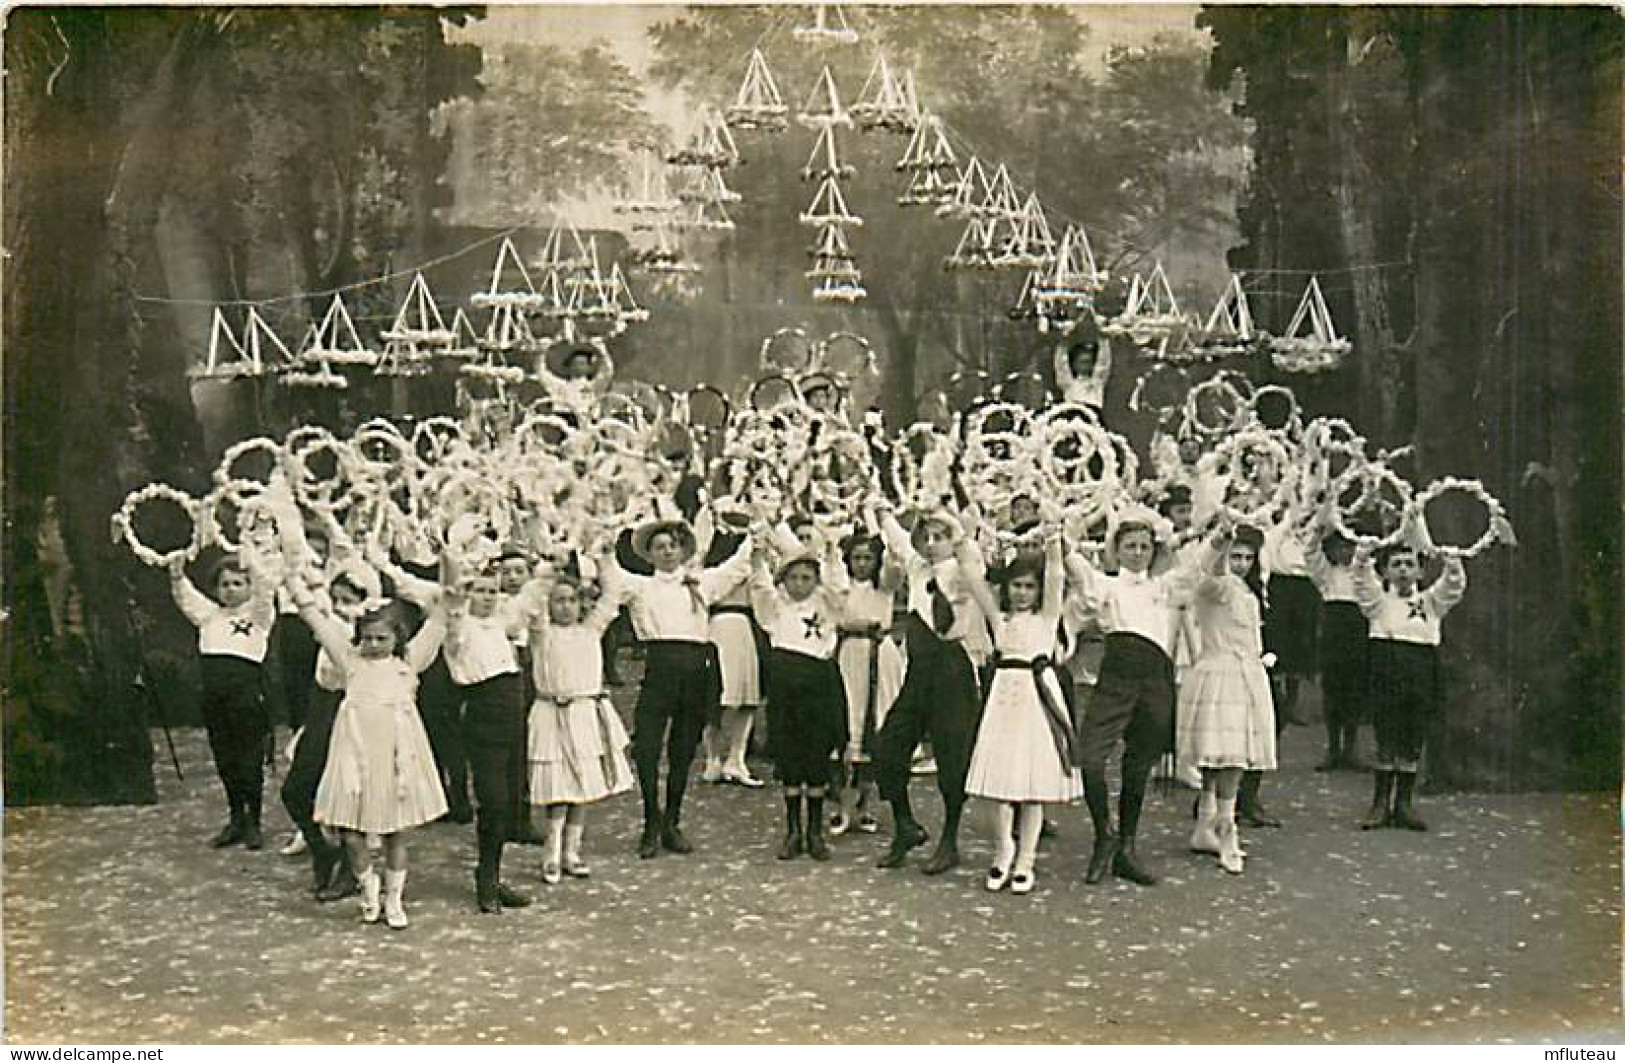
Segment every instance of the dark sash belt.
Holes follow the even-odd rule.
[[[1057,704],[1053,695],[1043,679],[1046,672],[1055,673],[1053,663],[1048,656],[1042,656],[1029,660],[999,658],[994,667],[999,670],[1022,670],[1031,672],[1037,692],[1063,771],[1068,772],[1073,764],[1073,747],[1075,740],[1072,724],[1064,706]]]
[[[841,644],[850,640],[865,639],[870,645],[867,666],[867,685],[865,705],[862,718],[863,722],[862,748],[870,748],[876,730],[875,719],[877,707],[878,683],[878,666],[880,646],[886,634],[877,623],[860,627],[845,627],[838,630],[837,653]]]

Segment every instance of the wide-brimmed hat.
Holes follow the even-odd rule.
[[[692,559],[697,550],[697,541],[694,531],[687,521],[679,516],[667,515],[658,515],[636,526],[632,534],[631,546],[634,553],[646,562],[653,563],[649,553],[649,547],[653,537],[663,533],[672,534],[677,540],[684,563]]]
[[[553,345],[545,352],[544,361],[547,370],[555,376],[564,378],[567,364],[572,357],[582,355],[591,359],[595,366],[595,376],[601,363],[601,349],[591,344],[578,341],[563,341]]]

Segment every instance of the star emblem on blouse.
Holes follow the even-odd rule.
[[[802,618],[804,627],[804,638],[811,640],[821,639],[823,633],[821,616],[817,613]]]
[[[251,636],[254,632],[254,624],[252,620],[244,619],[235,619],[230,622],[231,632],[234,636],[245,637]]]
[[[1408,619],[1425,620],[1429,618],[1425,607],[1425,603],[1422,600],[1418,599],[1408,603]]]

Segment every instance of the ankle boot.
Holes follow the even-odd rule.
[[[228,823],[217,833],[210,843],[213,848],[224,848],[237,844],[243,840],[244,834],[244,816],[242,808],[236,800],[231,801]]]
[[[1255,828],[1278,828],[1282,826],[1281,821],[1265,810],[1260,801],[1259,794],[1263,776],[1262,771],[1244,771],[1238,794],[1237,819],[1241,824]]]
[[[1158,877],[1138,859],[1135,850],[1135,842],[1132,836],[1125,835],[1118,844],[1116,853],[1112,859],[1112,872],[1116,877],[1145,886],[1155,885],[1158,881]]]
[[[830,859],[830,852],[823,834],[823,811],[824,799],[820,797],[808,797],[807,802],[807,811],[802,824],[804,850],[816,861],[826,861]]]
[[[1381,829],[1391,825],[1390,805],[1394,790],[1395,772],[1384,769],[1374,769],[1373,774],[1373,794],[1371,806],[1366,816],[1360,823],[1360,829],[1365,830]]]
[[[407,876],[407,869],[385,869],[384,876],[383,910],[386,923],[392,930],[405,930],[409,924],[404,905],[404,888]]]
[[[475,874],[476,888],[476,898],[479,911],[484,914],[501,914],[502,908],[498,894],[496,878],[487,870],[477,869]]]
[[[777,856],[781,860],[792,860],[803,850],[801,794],[785,794],[786,816],[786,833]]]
[[[256,851],[263,849],[263,837],[260,821],[261,811],[257,803],[249,803],[245,808],[243,814],[242,839],[244,847],[249,850]]]
[[[1396,773],[1396,796],[1391,821],[1394,826],[1415,831],[1425,831],[1429,828],[1424,821],[1414,814],[1412,807],[1414,789],[1418,774],[1414,771],[1401,771]]]
[[[360,910],[362,921],[369,924],[378,922],[381,914],[381,880],[376,870],[370,868],[357,877],[361,887]]]
[[[646,814],[638,845],[638,856],[642,859],[650,859],[658,856],[661,849],[661,839],[660,818],[657,812],[653,819]]]
[[[1103,880],[1111,870],[1118,850],[1118,840],[1114,833],[1097,829],[1085,879],[1087,884],[1097,884]]]

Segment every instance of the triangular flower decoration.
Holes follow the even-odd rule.
[[[668,222],[661,220],[652,227],[652,242],[647,245],[636,247],[632,256],[634,265],[649,273],[676,274],[697,272],[700,267],[686,260],[679,243]]]
[[[1049,321],[1069,319],[1091,304],[1093,296],[1102,284],[1088,241],[1081,228],[1070,225],[1064,232],[1050,264],[1043,269],[1029,272],[1025,294],[1030,298],[1033,316],[1039,318],[1041,331]]]
[[[351,317],[340,295],[335,296],[323,318],[297,356],[298,361],[306,362],[318,359],[330,365],[374,365],[378,360],[378,354],[366,348],[360,340]]]
[[[1253,340],[1256,331],[1248,300],[1238,275],[1232,274],[1226,289],[1206,321],[1204,331],[1209,338],[1222,339]]]
[[[849,110],[863,131],[883,130],[906,133],[913,132],[919,123],[918,109],[913,97],[912,74],[908,73],[906,84],[894,74],[883,52],[879,53],[857,101]]]
[[[850,178],[855,172],[854,167],[841,163],[837,150],[833,126],[825,126],[820,129],[807,163],[801,172],[802,179],[809,181],[831,178]]]
[[[788,127],[788,111],[764,56],[759,49],[752,49],[746,73],[733,103],[725,112],[725,121],[734,128],[778,132]]]
[[[473,295],[469,302],[477,308],[514,307],[523,311],[541,308],[541,301],[538,297],[531,279],[511,238],[505,236],[502,241],[487,290]]]
[[[665,160],[674,165],[708,167],[714,169],[721,169],[739,165],[741,157],[724,118],[712,108],[702,108],[699,121],[682,148],[668,155]]]
[[[1028,199],[1016,216],[1005,223],[1005,236],[994,258],[995,267],[1035,269],[1048,264],[1054,257],[1054,241],[1036,194],[1029,194]]]
[[[723,202],[693,201],[685,204],[684,208],[673,221],[673,228],[679,230],[689,229],[703,231],[732,231],[736,225],[729,216]]]
[[[810,253],[813,259],[812,267],[804,273],[807,278],[822,281],[830,279],[854,283],[861,279],[861,274],[850,251],[842,226],[832,223],[822,228],[818,242]]]
[[[826,178],[821,184],[810,206],[798,217],[801,225],[818,228],[828,224],[859,226],[863,224],[862,218],[851,213],[847,206],[838,182],[832,178]]]
[[[852,118],[843,106],[830,69],[826,64],[821,70],[814,88],[797,117],[802,124],[810,128],[817,128],[837,125],[848,126],[852,125]]]
[[[204,364],[190,368],[189,375],[196,379],[212,379],[227,380],[239,377],[253,377],[262,375],[265,370],[263,363],[253,357],[233,333],[221,309],[216,307],[213,312],[209,347]]]
[[[1124,311],[1102,328],[1110,334],[1125,334],[1141,345],[1166,340],[1177,331],[1185,329],[1188,323],[1180,311],[1161,263],[1157,262],[1149,277],[1133,276]],[[1152,357],[1176,359],[1188,353],[1164,342]]]
[[[415,276],[390,328],[380,335],[387,343],[408,343],[424,345],[443,345],[451,343],[455,337],[445,323],[423,274],[419,272]]]
[[[656,151],[646,149],[639,153],[637,190],[630,198],[614,205],[614,212],[634,216],[663,215],[677,209],[678,201],[670,192],[666,174],[666,163]]]
[[[856,43],[860,37],[850,26],[839,3],[819,3],[814,6],[813,23],[795,26],[791,32],[795,39],[809,43],[836,43],[845,44]]]
[[[1020,212],[1020,201],[1005,164],[1000,164],[987,181],[987,193],[978,212],[982,217],[1003,218],[1013,218]]]
[[[992,260],[996,247],[996,236],[997,223],[994,219],[973,217],[968,220],[954,251],[945,261],[945,269],[992,269]]]
[[[977,157],[973,155],[951,184],[951,195],[940,203],[935,212],[938,217],[964,219],[975,216],[980,210],[982,201],[986,194],[987,178]]]
[[[1337,334],[1317,278],[1313,276],[1284,335],[1270,341],[1272,360],[1277,367],[1287,372],[1319,372],[1337,367],[1352,348],[1350,342]]]
[[[684,203],[696,203],[717,204],[741,201],[741,195],[727,187],[721,169],[701,168],[697,167],[689,170],[684,186],[677,191],[677,198]]]

